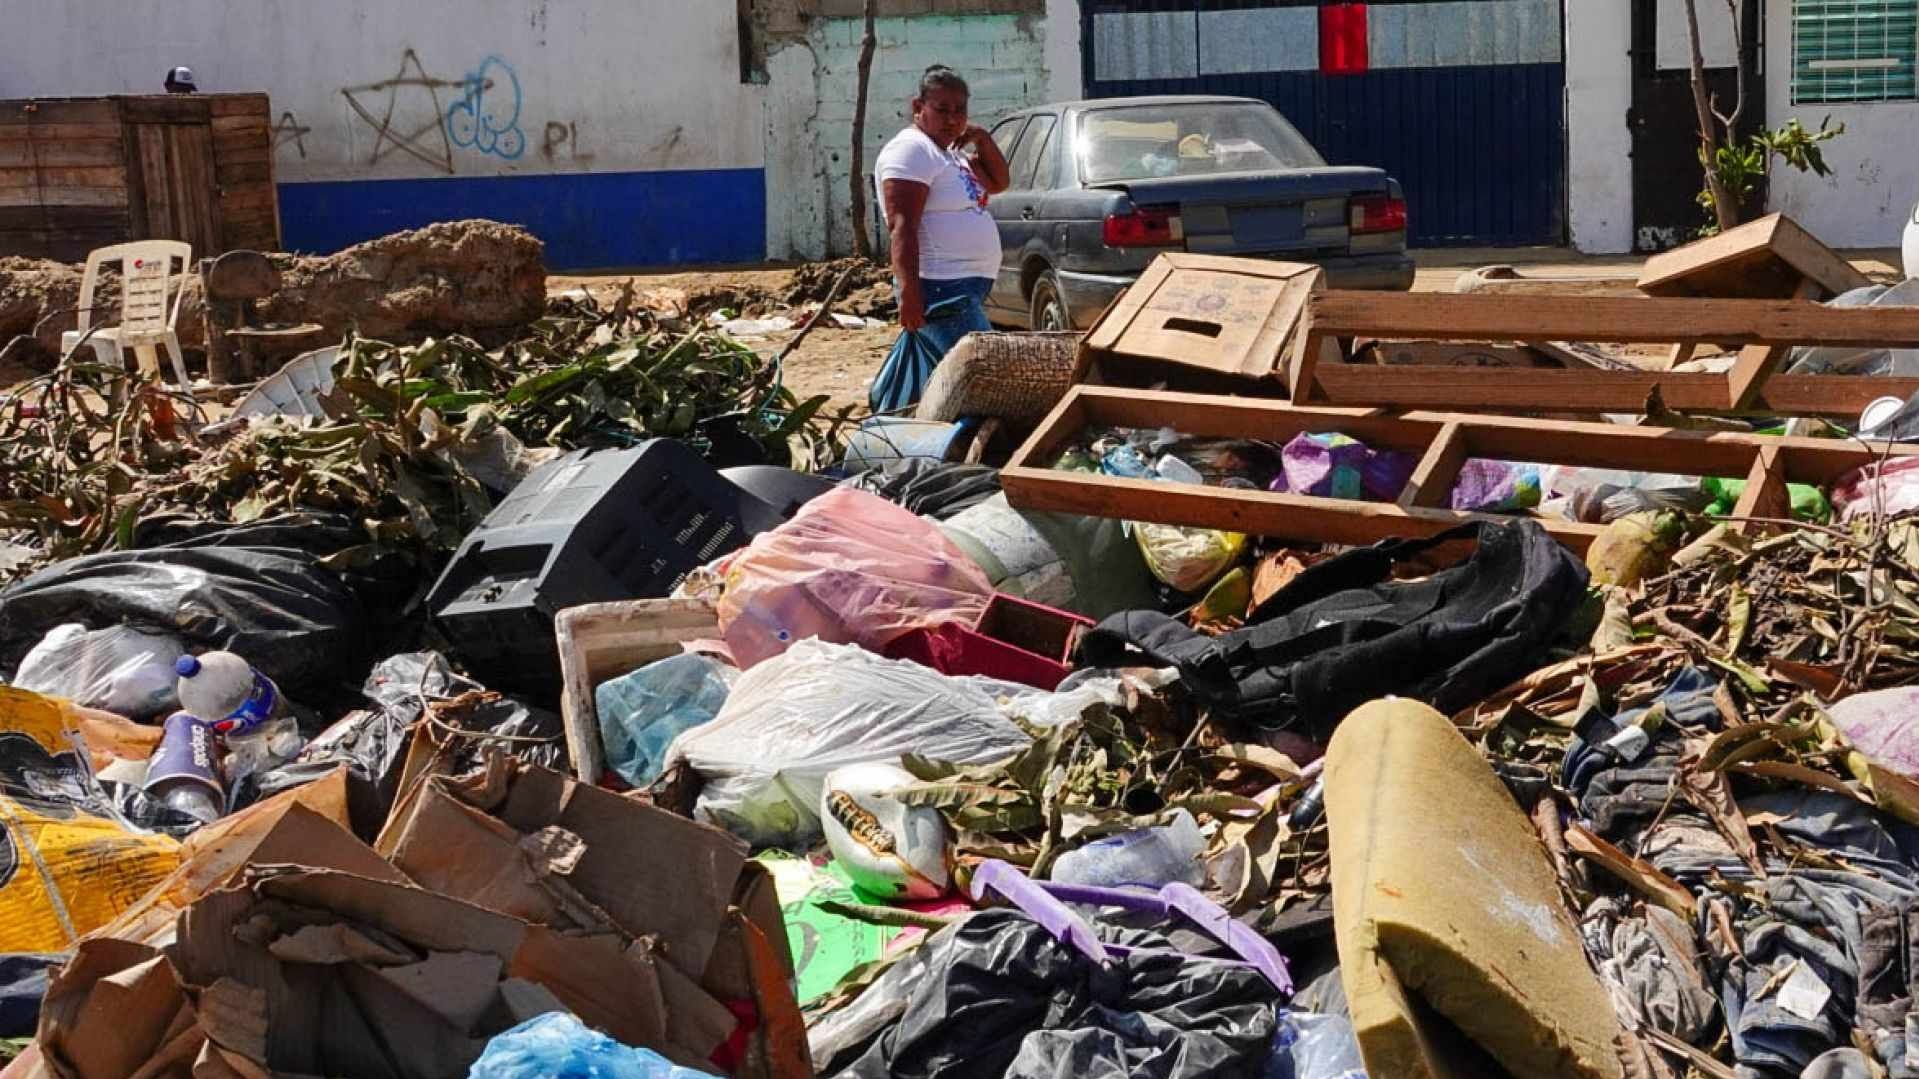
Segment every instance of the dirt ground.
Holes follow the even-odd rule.
[[[1643,260],[1632,256],[1587,256],[1562,248],[1522,248],[1518,249],[1448,249],[1416,252],[1415,291],[1452,291],[1461,275],[1486,266],[1511,265],[1528,279],[1549,279],[1569,293],[1630,292]],[[824,393],[838,402],[863,403],[872,380],[899,333],[888,304],[886,327],[852,330],[824,323],[813,331],[785,362],[784,381],[801,400]],[[658,290],[683,294],[692,305],[719,304],[737,312],[756,316],[778,312],[781,304],[766,301],[794,290],[795,268],[788,266],[698,272],[574,275],[549,277],[549,294],[584,287],[600,297],[611,298],[629,281],[639,293]],[[1898,251],[1847,252],[1863,271],[1880,278],[1897,277]],[[791,331],[747,340],[757,350],[774,355],[795,335]],[[819,269],[801,269],[817,278]]]

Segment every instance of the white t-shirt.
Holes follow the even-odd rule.
[[[877,159],[875,173],[882,186],[888,180],[907,180],[928,186],[929,192],[919,229],[920,277],[930,280],[996,277],[1001,265],[1001,246],[997,226],[987,208],[988,196],[963,153],[941,147],[916,127],[908,126],[888,142]]]

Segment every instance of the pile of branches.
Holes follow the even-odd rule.
[[[721,441],[805,471],[832,463],[851,409],[824,416],[825,396],[800,403],[781,383],[779,365],[716,331],[660,316],[622,297],[606,309],[588,297],[559,301],[519,339],[493,352],[460,335],[406,347],[349,337],[336,364],[334,389],[321,400],[324,420],[278,418],[202,426],[207,417],[190,402],[142,376],[68,357],[58,368],[0,399],[0,547],[29,553],[0,561],[0,578],[75,555],[134,546],[140,520],[183,511],[202,520],[242,522],[300,508],[345,512],[364,522],[370,542],[424,547],[429,553],[450,551],[530,465],[564,450],[630,446],[654,437],[679,437],[705,452]]]

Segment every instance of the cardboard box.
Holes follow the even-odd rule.
[[[1283,370],[1282,363],[1308,295],[1325,289],[1325,275],[1320,266],[1265,260],[1178,253],[1160,255],[1089,330],[1082,345],[1082,373],[1096,367],[1102,376],[1130,382],[1142,377],[1165,378],[1174,389],[1200,389],[1222,381],[1272,380]]]

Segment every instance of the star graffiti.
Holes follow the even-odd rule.
[[[377,135],[369,163],[376,163],[395,152],[402,152],[451,175],[454,171],[453,147],[446,133],[438,90],[463,87],[463,80],[435,79],[427,74],[416,52],[409,47],[403,54],[396,76],[380,82],[341,89],[348,105]]]

